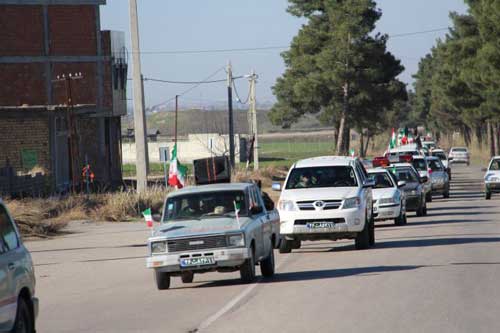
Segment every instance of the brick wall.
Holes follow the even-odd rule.
[[[49,28],[50,42],[49,47],[51,55],[97,55],[96,23],[95,6],[87,5],[78,5],[64,6],[53,5],[48,8],[49,22]]]
[[[24,64],[21,63],[17,64],[0,64],[0,105],[5,106],[19,106],[23,104],[36,105],[45,105],[47,102],[45,84],[44,64],[40,63],[30,63]]]
[[[48,119],[40,118],[30,118],[31,119],[21,118],[0,118],[0,145],[0,167],[6,166],[7,158],[11,166],[13,166],[16,172],[25,172],[30,171],[22,166],[22,157],[21,153],[22,149],[28,149],[36,152],[38,159],[38,165],[50,172],[49,124]],[[29,131],[29,135],[25,134]]]
[[[72,86],[73,104],[97,104],[97,80],[96,75],[97,67],[96,63],[54,63],[52,66],[52,75],[54,78],[60,75],[64,74],[81,72],[84,79],[72,81]],[[56,104],[65,104],[67,99],[66,86],[66,82],[53,83],[53,102]]]
[[[10,5],[6,6],[0,6],[0,56],[10,56],[17,55],[32,56],[43,55],[44,50],[43,35],[43,15],[42,6],[21,6]]]

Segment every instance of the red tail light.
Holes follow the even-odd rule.
[[[387,157],[375,157],[372,162],[373,167],[386,167],[390,165],[390,163]]]
[[[433,170],[430,168],[428,168],[428,171],[429,175],[432,174]]]
[[[409,154],[404,154],[406,155],[400,155],[399,158],[400,162],[402,162],[411,163],[413,160],[413,156]]]

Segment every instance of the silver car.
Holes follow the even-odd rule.
[[[470,154],[467,148],[463,147],[452,147],[449,152],[448,157],[449,161],[454,164],[459,163],[465,163],[468,167],[470,164]]]
[[[38,300],[35,296],[35,278],[31,255],[21,241],[18,230],[5,205],[0,198],[0,230],[1,234],[0,243],[0,332],[22,332],[30,333],[35,332],[35,322],[38,312]]]
[[[431,182],[432,186],[432,194],[441,194],[445,198],[449,198],[450,194],[450,186],[449,177],[445,167],[444,166],[441,161],[438,157],[426,157],[427,162],[429,166]]]

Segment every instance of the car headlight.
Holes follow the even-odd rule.
[[[396,198],[392,197],[388,198],[383,198],[379,200],[379,204],[393,204],[397,203]]]
[[[343,209],[348,209],[360,207],[361,201],[359,197],[355,197],[353,198],[349,198],[344,200]]]
[[[283,211],[295,211],[296,209],[294,202],[289,200],[280,200],[278,203],[278,210]]]
[[[243,234],[237,234],[235,235],[229,235],[228,238],[228,245],[232,247],[244,247],[245,245],[244,237]]]
[[[167,248],[166,243],[165,241],[161,241],[159,242],[155,242],[151,243],[151,251],[153,254],[158,253],[165,253]]]
[[[409,190],[411,191],[407,191],[406,193],[411,196],[416,196],[418,195],[418,191],[416,190]]]

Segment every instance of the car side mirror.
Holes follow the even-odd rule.
[[[420,176],[420,183],[425,183],[430,179],[426,176],[422,176],[421,178]]]
[[[448,161],[452,161],[453,159],[453,157],[448,157]]]
[[[161,214],[153,214],[152,217],[154,222],[161,222]]]
[[[273,182],[272,185],[272,190],[275,191],[281,191],[281,183],[279,182]]]
[[[487,170],[487,168],[482,168],[481,170],[482,172],[486,172]]]
[[[376,184],[374,180],[370,179],[368,179],[364,181],[363,186],[365,188],[371,188],[375,187]]]
[[[397,186],[399,187],[397,188],[401,188],[405,186],[406,186],[406,182],[404,181],[398,181]]]
[[[250,210],[251,214],[254,215],[258,215],[262,213],[263,213],[263,207],[261,206],[253,206]]]

